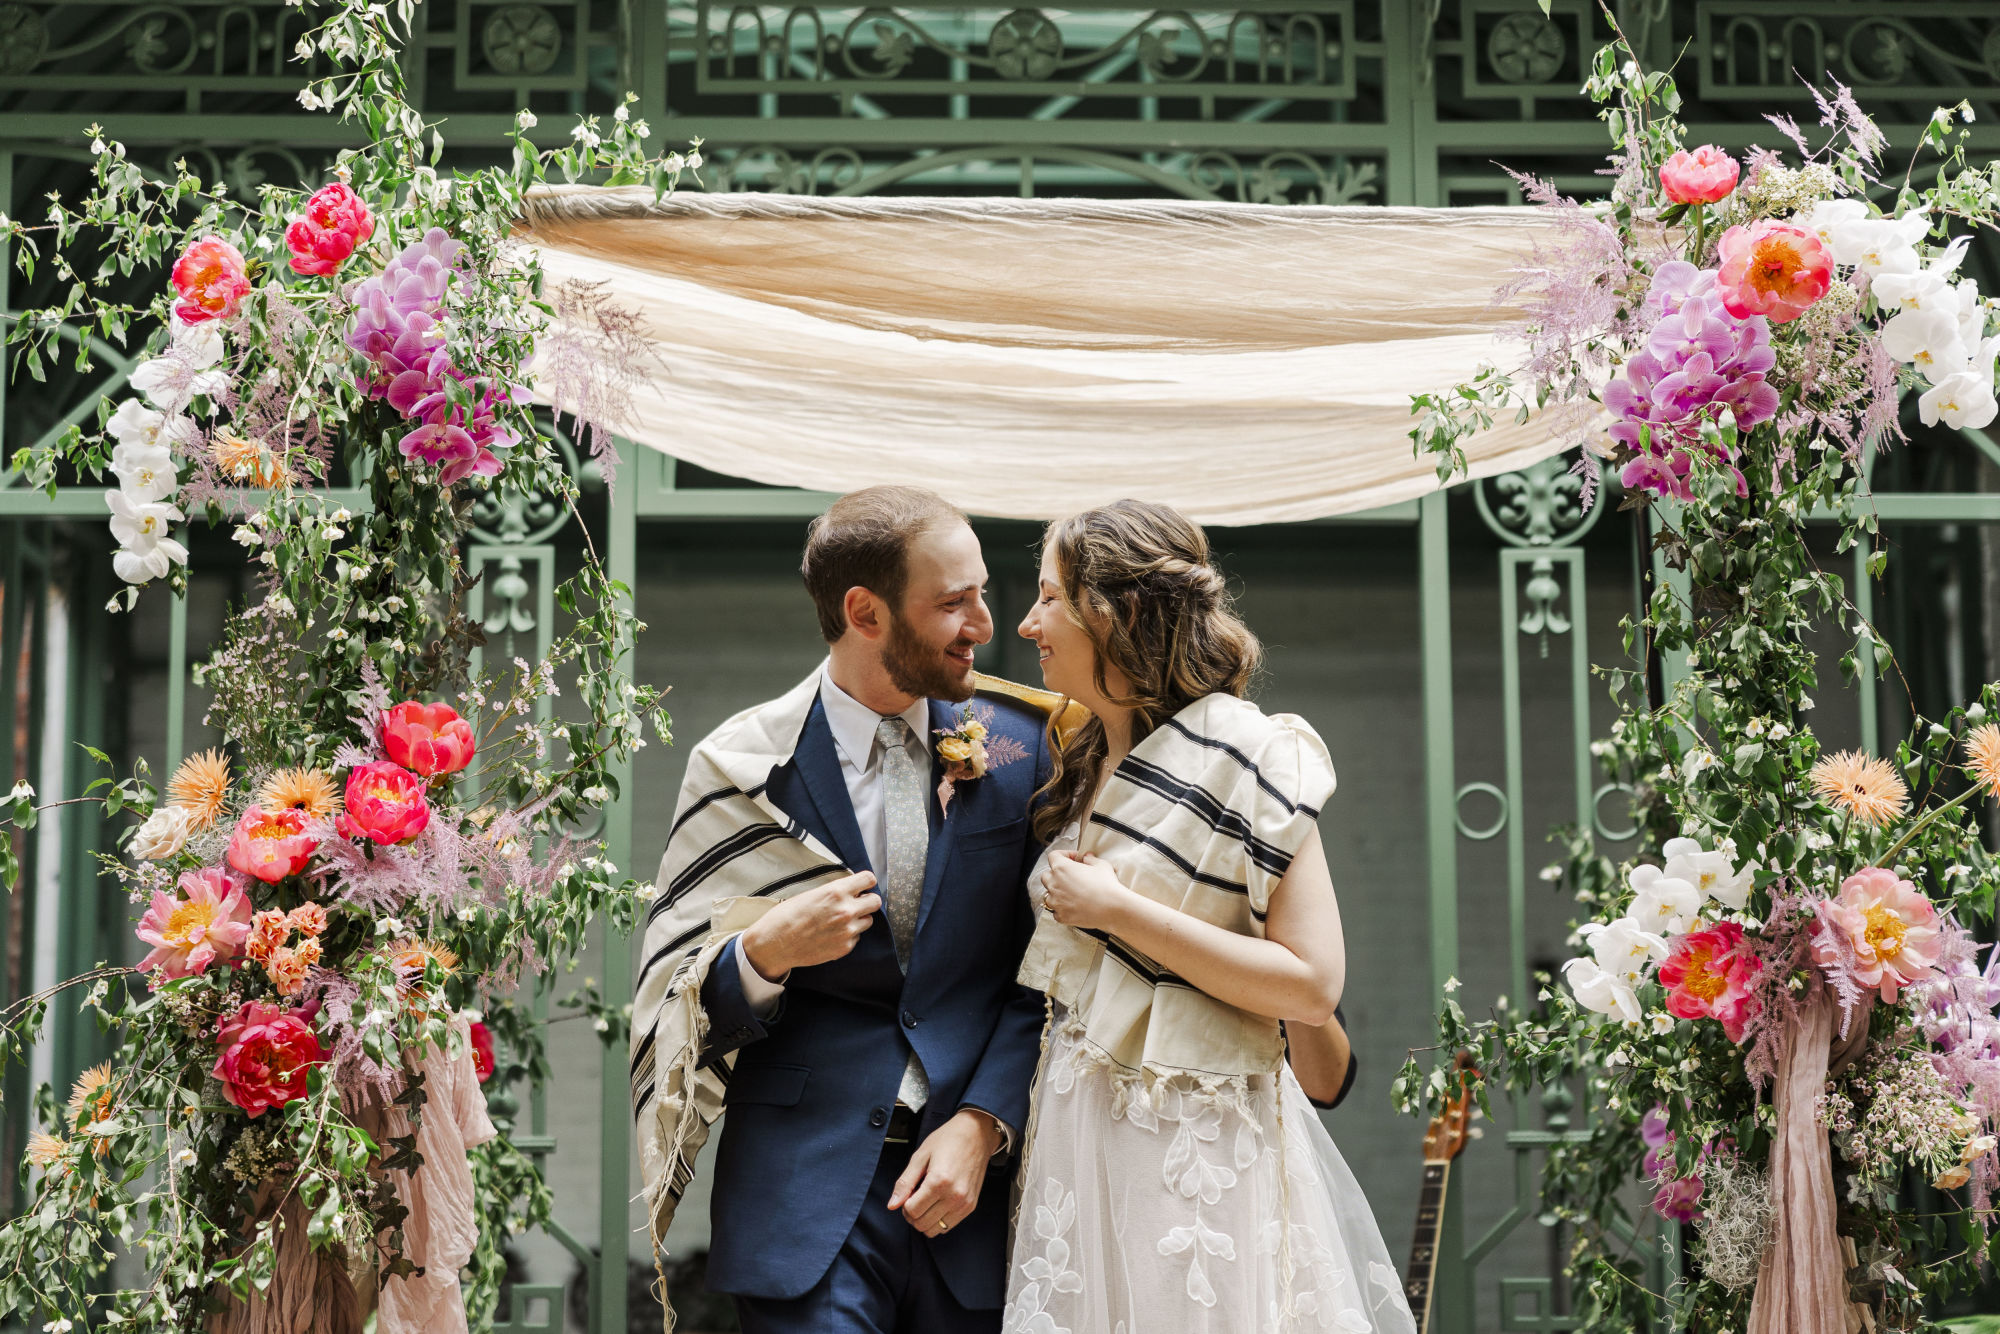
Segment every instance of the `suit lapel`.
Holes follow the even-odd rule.
[[[835,850],[850,870],[872,870],[848,794],[835,744],[821,703],[815,699],[799,738],[790,769],[797,775],[807,801],[792,803],[802,808],[788,812]]]
[[[931,734],[924,739],[931,758],[930,785],[926,792],[926,803],[930,813],[931,835],[927,853],[924,885],[915,932],[919,937],[937,898],[945,865],[949,859],[958,822],[957,816],[964,803],[965,793],[955,793],[951,802],[940,811],[935,796],[936,789],[943,777],[943,764],[934,744],[937,732],[952,730],[957,724],[957,716],[951,705],[932,699],[929,703]]]

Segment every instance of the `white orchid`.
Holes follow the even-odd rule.
[[[168,536],[171,524],[183,517],[175,506],[158,502],[139,502],[118,491],[106,492],[107,503],[112,512],[110,526],[121,547],[114,554],[114,570],[127,583],[138,584],[166,576],[174,565],[185,563],[188,553],[182,544]]]
[[[1835,232],[1837,228],[1854,222],[1866,220],[1870,217],[1868,206],[1863,200],[1843,199],[1822,200],[1807,214],[1793,218],[1794,223],[1816,234],[1836,261],[1851,263],[1835,251]]]
[[[1913,308],[1897,314],[1882,327],[1883,348],[1899,361],[1909,364],[1933,384],[1970,367],[1972,352],[1960,338],[1957,314],[1954,310]]]
[[[1629,918],[1645,931],[1661,937],[1681,934],[1693,928],[1703,902],[1701,892],[1689,880],[1649,864],[1639,864],[1629,875],[1628,882],[1635,892]]]
[[[1581,1006],[1596,1013],[1615,1016],[1627,1022],[1637,1022],[1642,1015],[1633,984],[1605,970],[1591,958],[1580,957],[1569,960],[1564,966],[1564,980]]]
[[[1680,879],[1692,885],[1704,902],[1711,899],[1734,911],[1742,911],[1754,882],[1755,863],[1734,868],[1730,853],[1722,850],[1707,851],[1693,838],[1676,838],[1666,841],[1662,850],[1666,863],[1662,873],[1667,877]]]
[[[166,414],[147,408],[137,398],[128,398],[122,402],[106,423],[106,432],[120,445],[138,445],[153,446],[162,443],[162,433],[167,420]]]
[[[163,446],[141,443],[121,444],[114,447],[110,469],[118,476],[123,493],[135,502],[143,503],[161,501],[171,496],[177,485],[177,476],[171,452]]]
[[[1913,274],[1920,268],[1920,261],[1915,246],[1929,230],[1930,220],[1924,210],[1918,209],[1894,218],[1864,218],[1835,224],[1832,229],[1832,257],[1836,262],[1850,264],[1872,281],[1878,276],[1888,274]]]
[[[227,370],[198,366],[172,351],[167,355],[141,363],[130,372],[129,383],[160,411],[170,415],[181,414],[197,395],[214,398],[230,384]]]
[[[191,324],[183,323],[176,316],[172,322],[171,347],[174,355],[196,370],[204,370],[215,365],[224,355],[226,346],[221,328],[214,320]]]
[[[1984,339],[1975,362],[1968,368],[1946,376],[1920,397],[1918,403],[1920,419],[1927,425],[1935,425],[1941,420],[1953,429],[1981,429],[1992,423],[2000,413],[2000,402],[1994,395],[1994,370],[1996,353],[2000,353],[2000,337]]]
[[[1668,951],[1665,939],[1646,930],[1633,918],[1628,916],[1608,923],[1587,923],[1578,931],[1599,966],[1635,985],[1644,978],[1647,967],[1666,958]]]
[[[1960,340],[1969,349],[1977,348],[1984,337],[1987,320],[1987,307],[1980,294],[1977,283],[1969,278],[1954,285],[1949,295],[1947,308],[1951,310],[1958,322]]]
[[[1883,273],[1871,286],[1871,291],[1884,311],[1893,307],[1904,310],[1955,308],[1956,299],[1949,279],[1961,263],[1971,240],[1970,234],[1957,238],[1927,265],[1912,273]]]

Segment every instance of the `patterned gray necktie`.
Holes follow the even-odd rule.
[[[883,751],[885,835],[885,866],[879,869],[883,899],[900,965],[907,972],[923,888],[929,831],[924,797],[927,775],[921,772],[908,744],[912,731],[902,717],[888,717],[878,724],[877,739]]]
[[[882,718],[876,735],[883,752],[885,836],[884,866],[878,869],[878,881],[901,968],[907,973],[923,889],[929,834],[925,792],[929,777],[913,754],[911,729],[901,717]],[[928,1077],[913,1049],[899,1087],[898,1102],[913,1109],[922,1109],[928,1100]]]

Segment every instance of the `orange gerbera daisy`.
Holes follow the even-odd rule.
[[[167,786],[170,803],[188,809],[197,828],[210,827],[224,812],[230,788],[230,768],[226,757],[218,750],[207,750],[190,756],[181,763]]]
[[[77,1080],[68,1101],[68,1107],[73,1119],[84,1117],[85,1111],[89,1112],[88,1120],[98,1120],[111,1114],[112,1096],[109,1086],[113,1075],[110,1062],[106,1062],[85,1070]]]
[[[2000,725],[1989,723],[1973,730],[1964,740],[1969,763],[1969,771],[1981,787],[1990,795],[2000,796]]]
[[[392,964],[405,982],[412,984],[420,980],[428,962],[435,962],[443,973],[450,974],[455,970],[457,963],[455,953],[445,946],[419,940],[402,942],[393,947]]]
[[[333,814],[338,804],[337,788],[331,776],[316,768],[298,767],[277,770],[266,779],[259,792],[259,801],[268,809],[298,809],[315,818],[327,818]]]
[[[1809,772],[1809,780],[1816,796],[1864,824],[1879,827],[1897,818],[1907,806],[1908,792],[1904,781],[1887,760],[1868,756],[1858,751],[1844,751],[1818,761]]]

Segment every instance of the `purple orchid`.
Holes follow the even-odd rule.
[[[346,344],[370,362],[374,372],[364,387],[369,396],[379,398],[416,427],[398,441],[401,455],[439,466],[439,485],[449,486],[469,476],[495,476],[502,470],[501,453],[518,443],[518,435],[499,421],[500,410],[528,401],[525,389],[504,387],[468,374],[453,363],[445,338],[446,298],[459,270],[463,246],[436,227],[391,260],[379,274],[356,285],[350,295],[356,310]],[[451,401],[449,383],[462,385],[475,406],[470,410]]]
[[[1660,266],[1649,287],[1644,309],[1655,318],[1639,349],[1626,363],[1624,377],[1606,387],[1602,400],[1619,418],[1608,434],[1638,453],[1620,473],[1624,485],[1682,499],[1690,498],[1691,449],[1703,449],[1735,473],[1739,495],[1747,494],[1747,483],[1729,451],[1702,440],[1701,426],[1727,408],[1741,429],[1773,418],[1779,403],[1777,392],[1764,378],[1775,362],[1765,318],[1737,319],[1729,314],[1714,295],[1715,273],[1676,259]]]

